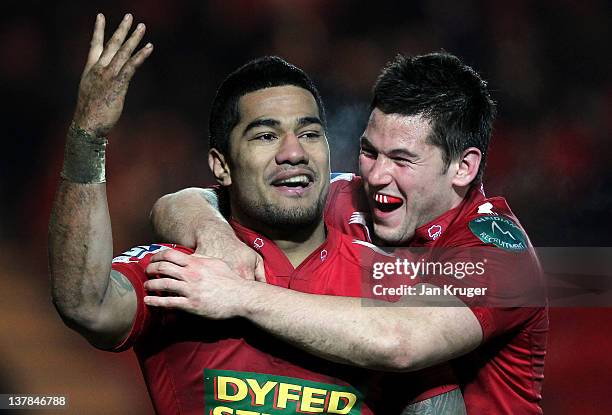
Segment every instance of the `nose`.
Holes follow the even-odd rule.
[[[297,136],[293,133],[287,133],[282,139],[276,155],[276,161],[278,165],[285,164],[295,165],[302,164],[308,164],[309,160],[308,154]]]
[[[367,165],[362,164],[362,174],[370,186],[375,187],[383,187],[391,183],[392,176],[391,175],[391,164],[387,158],[380,154],[379,153],[375,160],[369,160],[371,164]]]

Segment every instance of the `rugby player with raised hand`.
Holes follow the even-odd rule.
[[[242,280],[238,272],[231,272],[221,286],[200,291],[201,266],[222,278],[228,264],[192,252],[189,248],[168,244],[139,245],[113,259],[111,226],[106,197],[105,161],[106,137],[120,117],[130,78],[152,50],[150,44],[133,54],[145,31],[142,24],[128,37],[133,16],[127,15],[104,47],[104,16],[97,16],[90,53],[81,81],[75,116],[68,133],[61,182],[57,190],[49,230],[50,269],[53,301],[65,322],[101,350],[120,351],[133,347],[141,366],[156,412],[163,414],[261,414],[325,413],[346,414],[430,413],[433,406],[441,413],[464,414],[464,405],[450,367],[399,376],[403,392],[392,396],[381,389],[386,373],[333,363],[264,334],[256,325],[238,317],[234,309],[197,300],[206,294],[228,304],[232,296],[245,297],[231,288],[250,289],[248,285],[235,285]],[[231,203],[231,228],[242,240],[259,247],[264,259],[263,266],[258,257],[243,270],[250,275],[264,271],[266,283],[305,292],[337,296],[360,296],[361,270],[358,251],[364,246],[352,243],[352,238],[324,225],[323,211],[329,184],[329,158],[323,105],[314,84],[303,71],[277,57],[268,57],[249,62],[228,76],[219,89],[212,106],[209,165],[220,185],[227,189]],[[173,293],[177,306],[167,310],[150,307],[145,301],[147,291],[165,298],[163,293]],[[417,409],[424,402],[430,403],[427,413]],[[168,261],[149,263],[158,254]],[[199,306],[208,306],[204,314]]]
[[[62,178],[56,193],[49,228],[49,252],[52,295],[54,303],[67,325],[77,330],[94,345],[101,348],[110,347],[128,334],[136,307],[136,299],[133,290],[128,289],[129,283],[120,273],[111,272],[112,248],[111,226],[106,197],[105,159],[108,134],[119,120],[130,81],[137,70],[153,51],[153,45],[149,43],[134,53],[145,33],[145,25],[140,22],[128,38],[134,17],[127,13],[108,42],[104,46],[105,15],[97,14],[87,61],[80,81],[76,109],[66,139]]]

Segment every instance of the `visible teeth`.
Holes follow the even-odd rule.
[[[276,183],[277,184],[298,183],[304,184],[308,184],[309,182],[309,178],[305,175],[300,175],[292,177],[285,179],[284,179]]]

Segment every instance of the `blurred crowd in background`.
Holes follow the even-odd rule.
[[[46,230],[53,193],[59,179],[64,137],[74,109],[79,78],[86,58],[96,12],[107,16],[107,38],[127,11],[148,26],[145,40],[154,43],[154,52],[133,78],[122,119],[108,139],[108,190],[116,253],[153,239],[148,222],[149,208],[159,196],[183,187],[212,184],[206,161],[208,110],[217,86],[232,69],[260,55],[279,55],[308,72],[319,86],[328,112],[333,171],[357,171],[358,138],[366,122],[371,88],[380,69],[399,52],[411,55],[443,50],[457,55],[485,78],[499,109],[485,179],[487,195],[505,195],[536,246],[609,246],[611,226],[607,223],[612,206],[611,146],[612,114],[611,3],[605,0],[479,1],[219,0],[195,1],[139,0],[108,1],[3,1],[0,19],[0,71],[3,149],[0,156],[0,257],[2,286],[0,336],[0,392],[52,392],[71,395],[75,413],[148,413],[151,409],[136,364],[128,352],[118,356],[96,351],[62,325],[49,301],[46,268]],[[612,413],[610,392],[612,361],[603,351],[612,347],[612,337],[604,327],[612,325],[611,309],[552,310],[550,345],[544,387],[544,412],[580,414]]]

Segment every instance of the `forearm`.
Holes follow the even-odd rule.
[[[362,299],[354,298],[306,294],[273,286],[254,283],[249,289],[248,300],[244,302],[243,316],[272,334],[308,352],[328,360],[374,369],[387,370],[399,370],[403,364],[394,352],[402,347],[397,343],[401,337],[397,335],[397,328],[384,317],[379,307],[362,307]]]
[[[242,295],[239,314],[276,336],[308,352],[330,360],[362,367],[390,371],[412,371],[444,362],[473,350],[481,341],[480,325],[467,307],[426,307],[424,303],[413,302],[402,307],[392,306],[385,302],[375,301],[370,306],[362,304],[363,299],[307,294],[252,282]]]
[[[52,210],[49,229],[49,253],[51,284],[53,301],[62,316],[69,324],[87,326],[94,324],[99,306],[103,301],[108,286],[112,257],[112,241],[111,226],[107,203],[105,183],[78,183],[62,179],[57,191]],[[66,151],[65,166],[72,163],[70,150]],[[67,143],[67,150],[71,142],[70,136]],[[76,134],[72,128],[68,134]]]
[[[219,202],[215,192],[209,189],[193,188],[187,188],[171,194],[165,195],[156,202],[151,212],[150,219],[155,232],[162,240],[174,242],[194,249],[200,242],[203,250],[207,245],[214,249],[215,240],[223,239],[237,239],[231,227],[219,211]],[[213,237],[203,240],[203,234],[213,235]]]

